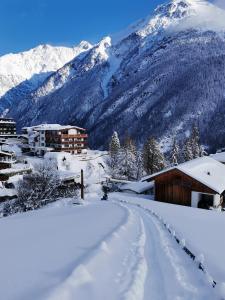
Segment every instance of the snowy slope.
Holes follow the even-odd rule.
[[[23,99],[30,93],[42,84],[48,76],[49,76],[75,57],[88,50],[92,47],[88,42],[82,41],[79,45],[71,48],[61,47],[55,47],[48,45],[41,45],[31,50],[15,54],[8,54],[0,57],[0,113],[6,115],[11,105],[17,106],[16,99]]]
[[[225,248],[225,243],[219,228],[223,228],[225,220],[224,213],[193,208],[157,202],[139,198],[131,195],[116,194],[112,197],[114,198],[127,201],[133,204],[138,204],[144,208],[148,208],[159,214],[163,221],[167,223],[172,231],[174,230],[179,238],[184,240],[186,245],[204,264],[214,280],[220,284],[225,283],[225,265],[223,257]]]
[[[198,122],[201,127],[202,140],[205,144],[216,145],[223,142],[224,138],[223,123],[224,109],[225,47],[225,11],[204,0],[174,0],[158,7],[152,15],[132,25],[123,32],[105,38],[97,44],[84,55],[76,58],[48,77],[44,84],[39,86],[36,91],[24,95],[13,95],[16,105],[12,106],[10,114],[17,119],[19,128],[25,125],[36,124],[41,122],[74,123],[88,128],[91,134],[90,144],[96,147],[105,146],[108,138],[114,130],[118,130],[121,136],[128,132],[123,129],[128,127],[130,135],[137,139],[137,143],[143,143],[147,136],[154,135],[169,145],[172,136],[176,134],[182,140],[194,122]],[[8,99],[2,98],[2,105],[7,108]]]
[[[44,78],[52,72],[56,71],[68,62],[81,53],[91,47],[89,43],[84,41],[77,46],[71,48],[61,47],[54,47],[50,45],[41,45],[28,51],[23,52],[15,54],[8,54],[0,57],[0,75],[1,81],[0,96],[2,96],[8,91],[12,88],[18,85],[24,81],[29,80],[34,77],[31,81],[34,86],[38,86],[38,83],[43,82]],[[39,79],[35,78],[35,75],[41,75]]]
[[[104,202],[96,202],[91,199],[92,203],[81,207],[70,205],[63,202],[49,208],[1,219],[0,224],[1,243],[0,270],[0,276],[1,298],[9,300],[37,300],[70,300],[74,299],[85,300],[97,300],[101,299],[116,300],[146,300],[150,298],[156,300],[173,299],[194,300],[206,300],[219,299],[217,289],[213,289],[204,276],[181,250],[164,229],[152,218],[141,210],[125,204]]]

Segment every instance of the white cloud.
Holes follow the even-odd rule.
[[[203,1],[199,1],[193,2],[192,7],[193,10],[191,14],[187,17],[177,24],[172,24],[174,25],[170,26],[169,30],[176,31],[184,30],[190,28],[197,28],[202,30],[206,30],[221,31],[225,32],[225,0],[216,0],[217,3],[214,2],[213,5],[211,3]],[[224,9],[219,8],[218,5],[224,5]]]

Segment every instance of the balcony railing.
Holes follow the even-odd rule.
[[[16,162],[16,159],[12,158],[10,158],[0,157],[0,163],[7,163],[11,164]]]
[[[64,138],[68,138],[66,139],[73,138],[88,138],[88,134],[79,134],[73,135],[75,134],[63,134],[59,137]]]

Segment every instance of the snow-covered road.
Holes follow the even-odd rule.
[[[122,223],[114,230],[96,247],[95,251],[88,252],[81,263],[65,281],[58,287],[54,291],[48,298],[48,300],[96,299],[129,300],[142,300],[146,299],[163,300],[190,300],[195,299],[197,300],[216,299],[216,295],[204,276],[184,253],[158,221],[141,207],[122,203],[116,201],[112,204],[121,209],[126,211],[126,217]],[[105,203],[106,206],[111,204]]]
[[[1,299],[8,300],[76,300],[147,300],[151,299],[158,300],[211,300],[218,299],[215,294],[215,290],[209,284],[204,276],[170,236],[165,228],[150,214],[143,208],[127,203],[121,203],[118,198],[107,202],[95,202],[83,207],[67,206],[52,207],[34,212],[14,216],[0,220],[1,249],[0,264],[0,279]]]

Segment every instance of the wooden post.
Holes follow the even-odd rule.
[[[84,200],[84,182],[83,169],[81,169],[81,199]]]

